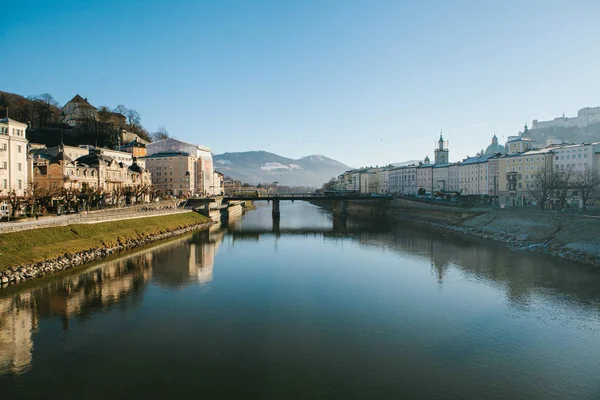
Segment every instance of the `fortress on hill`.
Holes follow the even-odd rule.
[[[559,127],[568,128],[582,128],[595,123],[600,123],[600,107],[587,107],[579,110],[576,117],[565,117],[564,112],[562,117],[558,117],[550,121],[543,121],[533,120],[532,129],[538,129]]]

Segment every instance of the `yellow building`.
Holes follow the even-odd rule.
[[[499,159],[499,203],[502,205],[518,205],[529,204],[536,201],[531,195],[530,190],[536,172],[544,170],[551,171],[554,153],[551,149],[541,149],[543,150],[530,151],[520,154],[508,155],[504,156]]]
[[[174,153],[157,153],[143,158],[147,169],[152,172],[152,184],[156,190],[159,190],[165,194],[177,196],[182,195],[187,196],[196,194],[200,186],[199,182],[201,178],[201,171],[197,166],[197,157],[180,152]]]
[[[68,150],[63,146],[55,156],[43,153],[37,154],[33,160],[33,181],[40,188],[48,190],[55,196],[59,196],[62,190],[77,190],[83,188],[84,184],[93,189],[100,189],[109,196],[113,191],[129,187],[145,185],[150,188],[151,182],[151,173],[137,164],[129,165],[117,161],[113,158],[99,153],[99,151],[92,150],[87,154],[74,160],[68,156]]]

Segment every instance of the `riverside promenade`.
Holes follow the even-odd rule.
[[[0,223],[0,234],[42,228],[75,224],[88,224],[128,219],[141,218],[164,215],[190,212],[193,210],[178,208],[179,201],[164,201],[156,203],[143,204],[125,207],[114,208],[54,216],[41,217],[38,219],[30,218],[13,222],[4,222]]]

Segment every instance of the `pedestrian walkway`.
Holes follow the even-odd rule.
[[[191,210],[179,209],[173,201],[168,204],[161,204],[139,205],[130,207],[118,208],[71,214],[44,217],[37,219],[33,218],[11,222],[6,222],[0,223],[0,233],[4,233],[57,226],[64,226],[72,224],[95,223],[111,221],[164,215],[191,212]]]

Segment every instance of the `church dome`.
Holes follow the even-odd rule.
[[[495,134],[492,139],[492,143],[487,147],[485,151],[485,155],[489,155],[499,153],[505,154],[505,150],[504,146],[500,145],[496,136]]]

